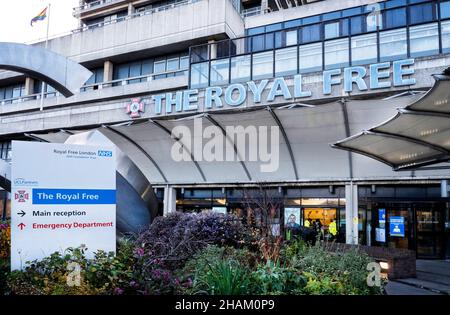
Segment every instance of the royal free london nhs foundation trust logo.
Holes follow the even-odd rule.
[[[27,202],[29,199],[29,193],[24,190],[17,190],[19,191],[15,192],[14,197],[17,202],[22,203]]]
[[[145,105],[144,101],[139,98],[132,98],[130,102],[128,104],[127,102],[126,113],[130,115],[131,118],[137,118],[141,117],[141,112],[142,114],[145,110]]]

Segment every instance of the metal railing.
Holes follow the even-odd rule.
[[[243,18],[253,16],[259,15],[263,13],[262,11],[262,7],[260,6],[256,7],[255,7],[247,9],[242,10],[241,15]]]
[[[137,83],[148,82],[155,80],[183,75],[187,75],[189,69],[185,68],[172,71],[168,71],[139,76],[113,80],[109,81],[96,83],[85,85],[80,88],[80,93],[89,91],[98,90],[105,88],[121,86]],[[41,100],[41,93],[0,100],[0,105],[16,104],[28,101],[37,100]],[[54,91],[55,92],[48,92],[44,93],[44,98],[49,98],[58,96],[62,95],[58,92]]]
[[[159,12],[177,8],[183,6],[197,2],[201,1],[203,0],[186,0],[179,2],[158,7],[152,8],[147,8],[144,10],[138,11],[132,14],[125,16],[93,24],[83,26],[79,28],[72,31],[72,33],[76,33],[81,32],[88,30],[97,28],[116,23],[152,14]]]
[[[78,7],[73,8],[73,14],[76,15],[80,14],[82,11],[86,11],[86,10],[102,6],[102,5],[106,5],[121,2],[126,2],[123,0],[100,0],[96,1],[90,2]]]

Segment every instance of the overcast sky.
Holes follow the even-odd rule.
[[[0,0],[0,42],[15,42],[26,43],[31,41],[35,41],[39,39],[45,39],[46,34],[47,20],[36,22],[32,28],[30,24],[31,19],[40,13],[49,3],[51,4],[50,19],[50,28],[49,32],[51,36],[68,32],[76,28],[78,24],[77,20],[72,16],[73,8],[78,6],[79,0]]]

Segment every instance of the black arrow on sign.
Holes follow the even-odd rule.
[[[16,213],[22,217],[26,214],[22,209],[21,211],[22,212]]]

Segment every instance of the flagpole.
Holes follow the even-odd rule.
[[[46,34],[45,49],[49,48],[48,47],[49,32],[50,18],[50,8],[51,4],[49,2],[47,9],[47,27]],[[43,111],[43,104],[45,91],[45,87],[46,85],[44,81],[42,81],[41,91],[40,110],[41,111]]]

